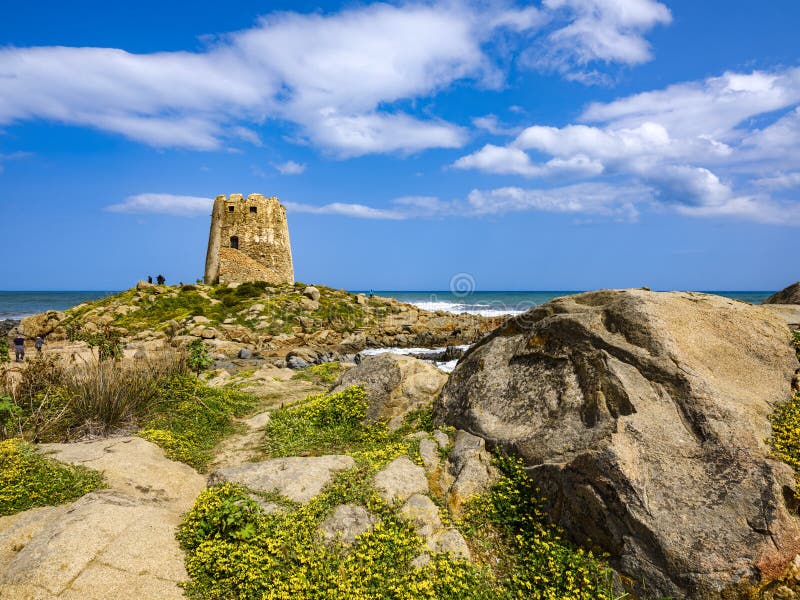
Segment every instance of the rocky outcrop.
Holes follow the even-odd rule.
[[[38,508],[0,519],[0,598],[49,600],[57,598],[75,600],[102,600],[122,597],[179,599],[184,596],[179,584],[187,578],[183,563],[184,557],[175,538],[175,528],[205,484],[205,479],[188,466],[168,460],[157,446],[139,438],[125,437],[84,443],[47,445],[42,448],[62,461],[93,467],[103,472],[109,488],[88,494],[71,505]]]
[[[44,337],[52,333],[58,326],[64,317],[64,313],[56,311],[49,311],[47,312],[23,318],[20,324],[19,329],[23,336],[33,338],[40,336]]]
[[[793,304],[800,305],[800,281],[799,281],[774,294],[764,301],[764,304]]]
[[[769,417],[777,403],[790,399],[790,382],[798,365],[785,322],[763,308],[711,295],[624,290],[593,292],[557,299],[517,317],[471,348],[453,372],[435,407],[436,419],[466,430],[521,457],[542,491],[550,517],[576,542],[597,545],[611,554],[612,564],[650,597],[720,598],[737,586],[777,576],[800,550],[794,475],[788,466],[770,459],[764,440],[770,435]]]
[[[359,365],[345,372],[340,378],[333,391],[340,391],[354,385],[362,385],[366,389],[369,399],[366,421],[370,423],[386,421],[390,429],[397,429],[402,423],[404,417],[411,411],[430,405],[447,380],[447,376],[434,366],[418,359],[389,353],[366,357]]]

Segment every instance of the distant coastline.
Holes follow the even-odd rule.
[[[477,291],[464,294],[443,290],[423,291],[372,290],[375,295],[390,297],[415,305],[422,309],[434,311],[438,310],[455,313],[465,312],[487,316],[507,314],[517,314],[557,297],[580,292],[577,290],[527,291]],[[0,291],[0,320],[10,319],[15,320],[31,315],[51,310],[62,311],[83,302],[95,300],[110,296],[118,292],[106,290],[62,291]],[[704,293],[715,294],[756,304],[760,303],[775,291],[704,291]],[[355,292],[369,293],[371,290],[351,290]]]

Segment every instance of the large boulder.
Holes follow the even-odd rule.
[[[364,385],[369,398],[369,405],[366,418],[367,422],[387,421],[390,429],[396,429],[401,425],[404,417],[413,410],[431,405],[435,396],[439,393],[448,376],[431,364],[411,357],[389,353],[366,357],[358,366],[345,372],[338,381],[333,391],[340,391],[354,385]]]
[[[764,304],[800,304],[800,281],[799,281],[774,294],[764,301]]]
[[[64,313],[56,311],[47,311],[47,312],[25,317],[21,321],[19,329],[23,336],[33,338],[40,336],[47,336],[55,330],[64,318]]]
[[[613,565],[632,580],[644,597],[717,598],[737,587],[777,576],[800,550],[800,533],[793,471],[786,465],[771,459],[765,441],[770,435],[769,417],[778,402],[790,399],[790,382],[798,364],[785,322],[763,308],[711,295],[691,293],[656,293],[644,290],[598,291],[557,299],[514,318],[470,349],[451,375],[436,404],[435,417],[520,456],[541,489],[550,516],[575,542],[597,544],[610,554]]]

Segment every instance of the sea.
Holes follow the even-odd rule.
[[[578,293],[578,291],[474,291],[467,293],[448,291],[405,291],[353,290],[359,293],[373,293],[377,296],[390,297],[415,305],[426,310],[459,313],[465,312],[487,316],[510,315],[522,313],[533,307],[557,297]],[[9,319],[20,319],[25,316],[52,310],[62,311],[83,302],[99,299],[112,295],[116,291],[0,291],[0,320]],[[770,291],[710,291],[706,292],[757,304],[761,302],[774,292]]]

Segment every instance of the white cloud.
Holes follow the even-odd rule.
[[[597,62],[606,63],[614,62],[633,65],[649,61],[652,57],[649,44],[643,36],[654,27],[671,23],[671,13],[665,5],[654,0],[544,0],[543,7],[552,14],[566,14],[567,25],[559,25],[552,31],[536,53],[529,53],[527,61],[541,68],[554,69],[568,75],[571,79],[589,83],[603,83],[607,77],[594,69],[586,70],[587,65]]]
[[[463,146],[467,138],[464,129],[432,117],[411,115],[406,101],[429,98],[458,81],[474,82],[481,88],[501,88],[505,76],[499,65],[531,44],[541,52],[534,35],[548,22],[553,28],[548,44],[560,61],[637,63],[648,58],[643,35],[653,24],[667,22],[669,12],[653,0],[548,0],[542,8],[516,6],[510,1],[431,0],[394,5],[379,3],[353,7],[333,13],[273,12],[262,18],[251,28],[214,37],[202,51],[136,54],[113,48],[41,47],[0,49],[0,126],[34,118],[96,128],[158,147],[178,147],[206,150],[222,148],[231,141],[263,144],[256,128],[272,118],[295,126],[294,139],[305,140],[343,157],[385,152],[415,152],[428,148]]]
[[[136,195],[128,196],[123,202],[106,207],[106,210],[113,212],[139,214],[148,213],[190,217],[197,216],[210,216],[214,200],[209,198],[161,193],[143,193]]]
[[[798,187],[800,187],[800,172],[792,172],[790,173],[782,173],[769,177],[761,178],[756,180],[755,183],[768,189],[788,189]]]
[[[401,212],[388,209],[375,208],[360,204],[338,203],[332,203],[320,206],[311,205],[291,202],[283,202],[288,211],[293,212],[323,215],[338,215],[356,218],[373,219],[403,220],[409,217]]]
[[[527,128],[504,146],[488,145],[455,161],[453,167],[477,169],[489,173],[521,175],[527,177],[549,177],[573,168],[572,177],[601,178],[620,187],[642,184],[652,189],[654,199],[686,215],[735,217],[766,223],[797,224],[798,197],[785,196],[784,191],[797,186],[800,160],[800,68],[790,68],[772,72],[728,73],[697,82],[683,83],[601,104],[591,104],[581,117],[584,122],[558,127],[535,125]]]
[[[288,159],[288,161],[274,165],[279,172],[284,175],[298,175],[304,173],[306,169],[306,163],[299,163]]]

